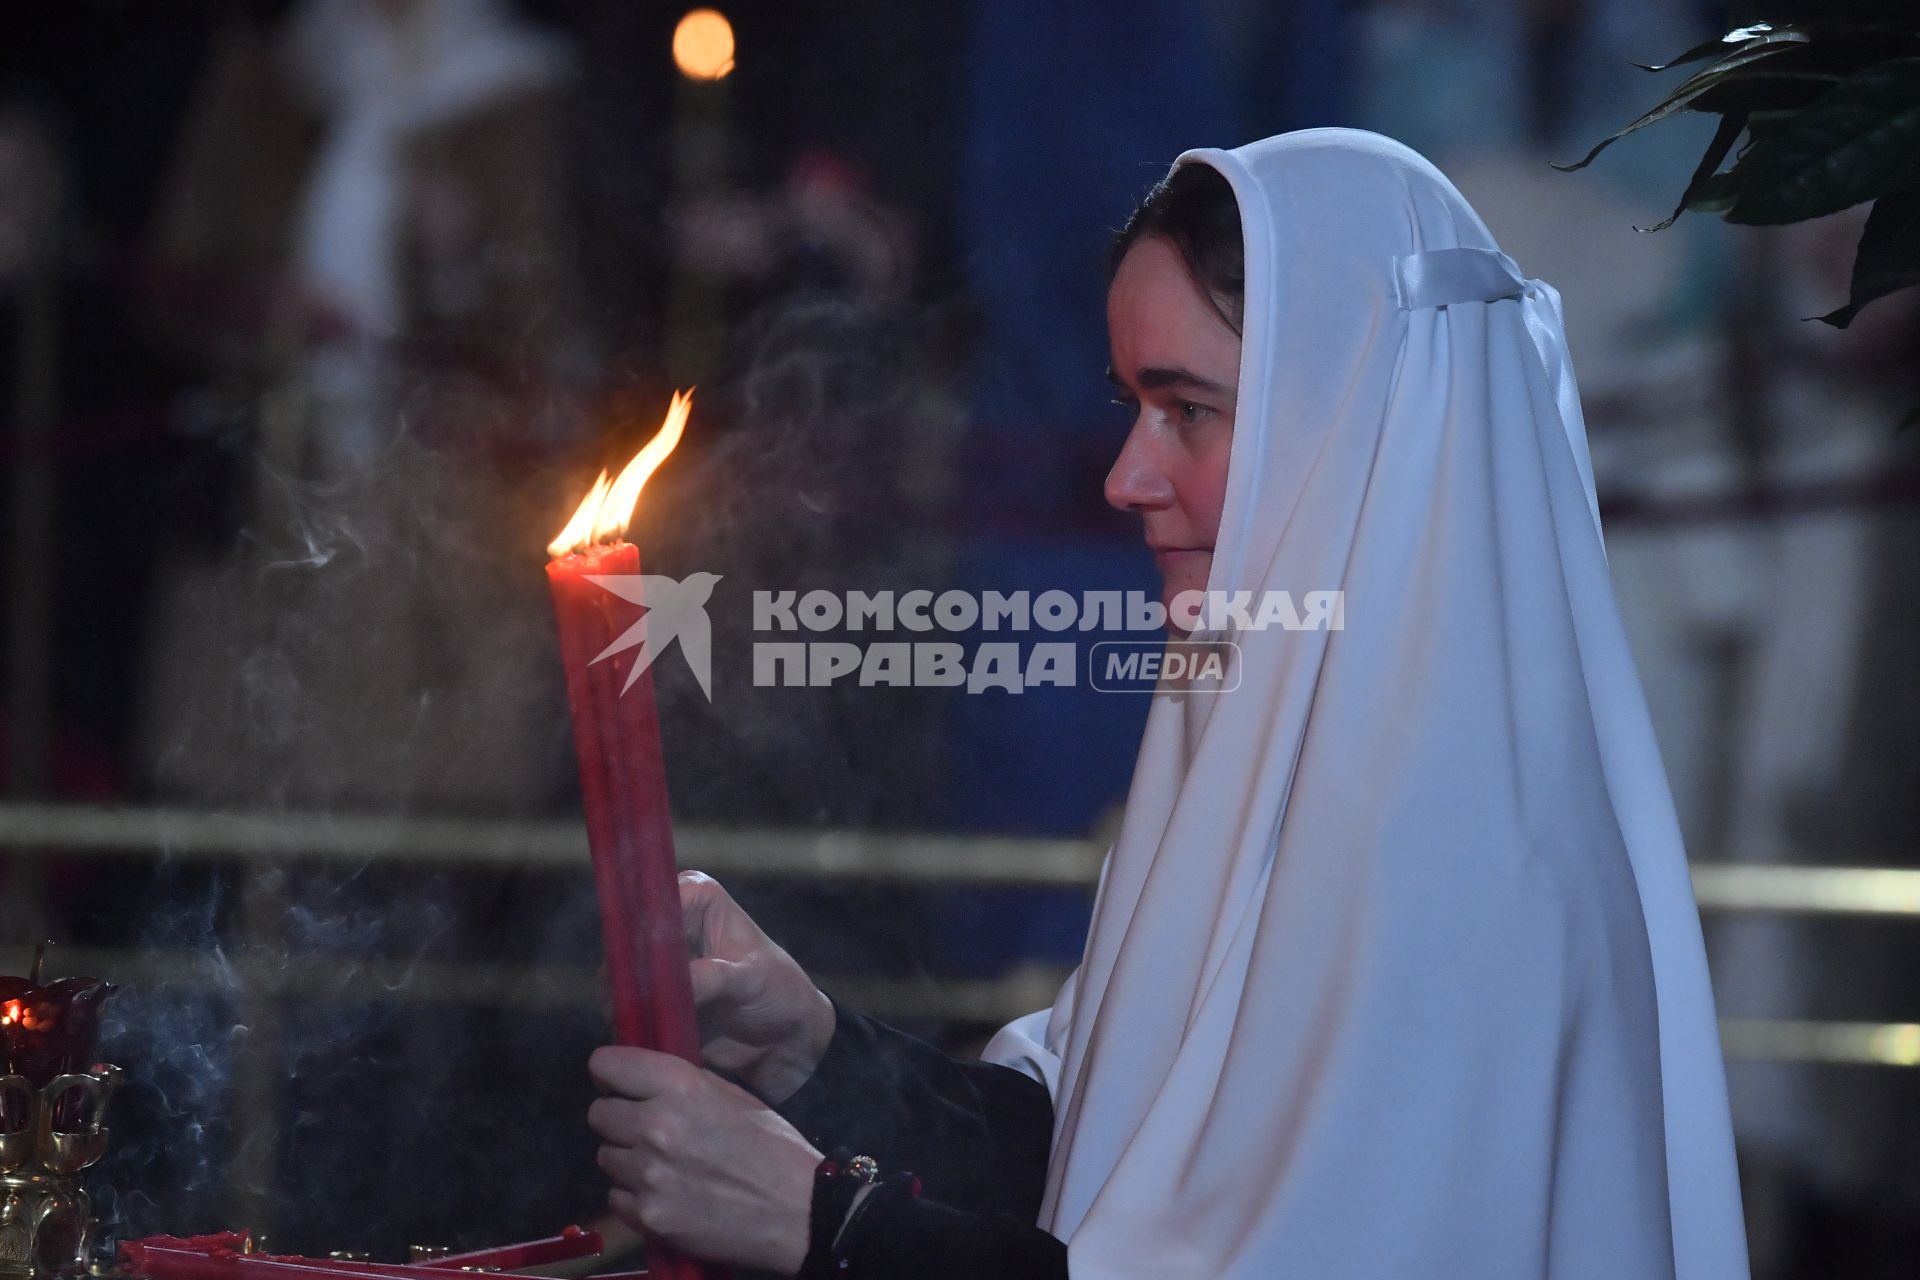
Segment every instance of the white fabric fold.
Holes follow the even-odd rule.
[[[1453,247],[1399,255],[1395,260],[1395,280],[1400,306],[1408,310],[1473,302],[1489,302],[1523,294],[1529,283],[1510,256],[1496,250],[1471,247]]]
[[[1451,182],[1408,148],[1367,132],[1322,128],[1179,158],[1225,174],[1242,209],[1247,289],[1235,437],[1210,591],[1344,591],[1343,631],[1239,630],[1237,689],[1156,694],[1080,968],[1045,1021],[1016,1022],[988,1050],[1050,1082],[1057,1126],[1041,1223],[1067,1242],[1075,1280],[1105,1277],[1726,1279],[1746,1275],[1744,1237],[1711,991],[1673,805],[1610,586],[1558,294],[1511,263]]]

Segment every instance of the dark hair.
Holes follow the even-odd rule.
[[[1148,192],[1117,234],[1109,251],[1109,281],[1117,272],[1126,253],[1141,237],[1163,235],[1175,245],[1192,274],[1236,333],[1240,331],[1244,307],[1245,273],[1241,220],[1230,182],[1217,169],[1197,163],[1180,166]]]

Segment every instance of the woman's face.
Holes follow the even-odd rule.
[[[1177,247],[1164,236],[1145,236],[1128,249],[1110,287],[1107,305],[1111,362],[1109,377],[1118,389],[1117,401],[1133,412],[1133,423],[1105,483],[1105,497],[1113,507],[1141,515],[1145,540],[1153,553],[1163,582],[1162,600],[1170,606],[1179,592],[1205,590],[1222,512],[1236,405],[1240,339],[1189,270]]]

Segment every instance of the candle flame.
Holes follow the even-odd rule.
[[[624,533],[633,516],[640,492],[648,479],[678,445],[690,414],[692,391],[676,392],[660,429],[612,480],[603,469],[590,491],[548,550],[555,558],[581,551],[593,543],[616,539]]]
[[[0,1004],[0,1025],[17,1025],[28,1030],[35,1030],[38,1025],[32,1011],[23,1001],[15,999]]]

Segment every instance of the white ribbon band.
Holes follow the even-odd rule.
[[[1563,324],[1559,294],[1543,281],[1526,278],[1512,258],[1500,251],[1473,247],[1452,247],[1400,255],[1395,261],[1395,283],[1402,309],[1440,308],[1459,303],[1488,303],[1510,298],[1522,299],[1528,331],[1540,356],[1584,489],[1597,531],[1601,523],[1577,389],[1561,355]]]
[[[1530,284],[1512,259],[1500,251],[1470,247],[1454,247],[1400,255],[1395,262],[1395,277],[1401,308],[1409,310],[1470,302],[1489,302],[1523,294]]]

